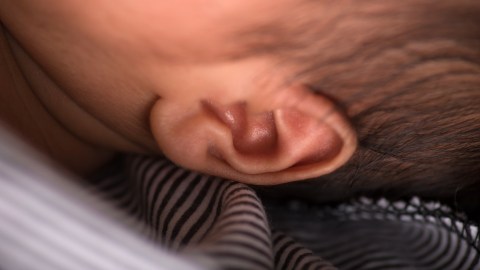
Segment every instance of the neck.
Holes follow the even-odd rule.
[[[2,87],[0,94],[0,119],[28,143],[41,152],[67,169],[77,174],[84,175],[91,173],[110,159],[113,153],[97,146],[93,143],[85,140],[75,132],[69,129],[58,116],[59,109],[51,109],[51,102],[46,102],[44,95],[48,95],[48,100],[59,103],[63,103],[62,91],[55,90],[56,85],[43,73],[41,69],[21,48],[5,31],[0,24],[0,83]],[[83,119],[72,119],[78,121]]]

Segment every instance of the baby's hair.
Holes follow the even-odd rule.
[[[329,96],[342,106],[358,131],[359,147],[350,162],[336,172],[313,181],[293,183],[276,189],[316,200],[326,200],[354,195],[374,190],[381,195],[401,196],[414,194],[434,198],[440,198],[464,205],[480,205],[480,1],[376,1],[339,1],[345,4],[345,12],[339,3],[331,13],[337,15],[322,24],[332,28],[316,30],[321,34],[317,40],[312,40],[308,55],[300,55],[295,61],[306,66],[297,76],[309,82],[313,90]]]

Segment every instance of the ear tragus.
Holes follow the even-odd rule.
[[[267,112],[252,114],[247,112],[247,102],[238,102],[228,106],[221,106],[207,101],[203,101],[203,104],[206,109],[211,112],[222,122],[229,127],[231,131],[234,149],[240,153],[247,155],[267,155],[272,154],[277,148],[278,139],[273,112]]]

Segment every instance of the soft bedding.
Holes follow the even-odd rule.
[[[131,156],[115,163],[110,172],[96,178],[93,188],[102,192],[122,209],[138,219],[144,226],[144,233],[167,248],[186,255],[213,261],[221,269],[445,269],[480,269],[480,243],[478,226],[463,215],[438,202],[428,202],[415,197],[407,201],[372,200],[362,197],[334,206],[315,205],[299,201],[286,201],[260,198],[253,189],[245,185],[184,170],[165,159]]]
[[[11,136],[0,131],[0,234],[0,269],[149,269],[182,270],[217,269],[430,269],[454,270],[463,269],[480,269],[480,236],[477,225],[466,216],[440,203],[413,198],[407,201],[372,200],[367,198],[357,198],[334,206],[316,205],[300,201],[278,200],[259,197],[252,188],[242,184],[181,169],[165,159],[140,156],[122,156],[91,178],[89,185],[78,185],[79,180],[55,168]]]

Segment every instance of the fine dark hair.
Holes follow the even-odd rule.
[[[308,181],[297,182],[271,188],[260,188],[270,194],[285,195],[317,201],[337,200],[360,194],[400,198],[415,195],[427,198],[444,200],[466,211],[480,211],[480,114],[480,2],[474,1],[338,1],[345,4],[345,10],[337,2],[331,16],[322,22],[320,27],[309,35],[308,54],[298,55],[295,61],[305,66],[297,77],[309,82],[310,87],[319,93],[330,96],[345,112],[358,132],[359,148],[347,164],[333,173]]]

